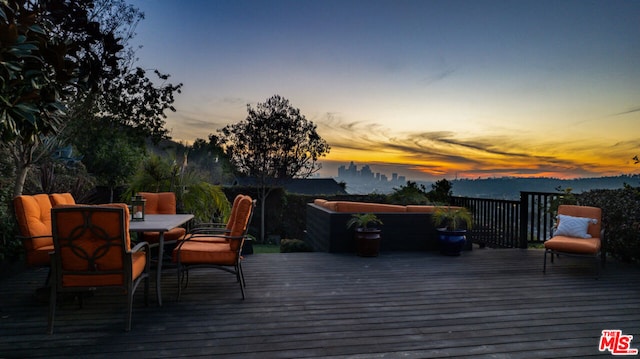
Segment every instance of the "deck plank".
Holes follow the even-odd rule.
[[[602,329],[617,329],[640,338],[640,267],[610,261],[597,280],[590,262],[573,258],[561,258],[542,275],[542,251],[533,249],[476,249],[456,258],[432,253],[384,253],[378,258],[363,258],[346,254],[310,253],[264,254],[247,256],[244,264],[248,298],[243,301],[233,275],[221,271],[207,270],[194,271],[180,301],[176,301],[176,280],[173,271],[163,273],[164,307],[156,306],[151,287],[151,306],[144,307],[141,292],[136,295],[131,333],[123,332],[125,297],[100,292],[87,299],[82,310],[69,300],[58,309],[54,335],[46,335],[47,304],[34,299],[34,292],[44,282],[46,271],[30,270],[0,281],[0,358],[60,358],[67,357],[102,358],[163,358],[186,357],[263,358],[434,358],[442,357],[475,358],[481,357],[506,358],[610,357],[597,349]],[[640,339],[631,345],[640,348]]]

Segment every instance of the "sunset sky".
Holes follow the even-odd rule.
[[[586,177],[638,173],[640,169],[631,158],[640,153],[640,1],[452,0],[443,1],[269,0],[254,1],[232,0],[129,0],[147,16],[138,26],[133,44],[144,46],[137,53],[142,67],[171,74],[170,83],[184,83],[183,93],[176,96],[177,113],[170,113],[166,124],[175,140],[190,142],[247,117],[246,105],[261,102],[275,94],[282,95],[318,126],[318,133],[331,145],[331,151],[323,161],[322,176],[337,176],[337,166],[354,161],[359,167],[368,163],[374,172],[395,173],[417,180],[513,176]]]

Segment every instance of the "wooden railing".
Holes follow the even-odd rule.
[[[469,234],[473,242],[483,246],[499,248],[527,248],[529,244],[541,243],[550,235],[554,219],[550,212],[550,208],[560,194],[556,193],[536,192],[521,192],[519,201],[515,200],[506,200],[463,197],[453,197],[451,205],[463,206],[469,209],[473,215],[474,225]]]

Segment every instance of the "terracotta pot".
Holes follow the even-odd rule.
[[[378,229],[369,229],[357,228],[355,231],[356,251],[357,255],[365,257],[375,257],[379,255],[379,251],[381,238],[380,233],[382,232]]]

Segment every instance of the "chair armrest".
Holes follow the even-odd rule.
[[[150,246],[148,242],[144,241],[140,242],[139,242],[130,250],[133,254],[133,252],[138,252],[144,249],[146,249],[147,252],[149,252],[150,248]]]
[[[190,228],[189,233],[226,233],[230,232],[226,227],[227,223],[221,223],[214,222],[210,223],[201,223],[194,226]]]
[[[20,235],[15,235],[15,238],[22,241],[30,240],[40,238],[52,238],[52,235],[33,236],[29,237]]]

